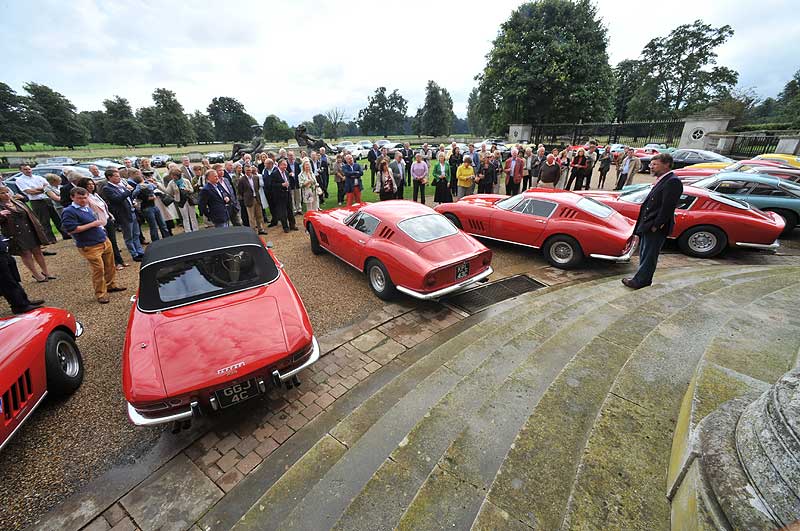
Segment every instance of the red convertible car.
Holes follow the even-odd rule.
[[[72,393],[81,385],[84,372],[82,358],[75,341],[82,333],[83,329],[72,314],[62,309],[47,307],[0,320],[0,450],[7,443],[21,425],[49,393],[55,396],[64,396]]]
[[[411,201],[395,200],[322,211],[310,211],[305,214],[304,224],[310,239],[312,253],[319,254],[329,252],[360,271],[365,272],[373,292],[381,299],[388,300],[398,291],[419,299],[437,299],[486,278],[493,272],[491,265],[492,253],[479,242],[461,232],[446,219],[429,207]]]
[[[240,403],[283,383],[289,388],[300,383],[296,375],[319,359],[319,348],[303,303],[280,263],[252,230],[246,227],[201,230],[153,242],[148,248],[141,264],[139,290],[130,313],[123,353],[123,385],[130,420],[138,426],[175,422],[175,429],[183,428],[194,415],[223,409]]]
[[[435,208],[457,226],[472,235],[542,249],[545,257],[551,265],[564,269],[576,267],[588,257],[620,262],[628,261],[635,250],[636,240],[632,234],[633,222],[597,201],[563,190],[534,188],[513,196],[487,194],[471,195],[455,203],[440,204]]]
[[[776,250],[779,246],[777,239],[784,228],[784,219],[772,212],[764,212],[753,208],[745,202],[704,189],[684,185],[684,192],[677,207],[675,215],[675,226],[669,237],[677,240],[680,249],[686,254],[697,257],[710,258],[717,256],[729,246],[769,250]],[[579,193],[585,196],[589,196],[608,205],[632,220],[638,218],[640,208],[649,193],[650,187],[624,192],[584,191]]]

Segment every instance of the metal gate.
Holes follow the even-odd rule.
[[[775,152],[779,141],[779,137],[771,134],[766,134],[762,135],[757,135],[749,136],[737,135],[734,139],[731,150],[730,155],[736,157],[751,158],[758,155]]]
[[[623,123],[612,122],[600,123],[579,123],[537,124],[532,126],[531,143],[536,144],[543,144],[550,149],[555,148],[563,148],[570,145],[578,145],[587,143],[591,140],[595,140],[600,144],[623,144],[635,147],[641,147],[649,143],[665,144],[669,147],[675,147],[680,139],[683,128],[684,122],[680,120],[665,120],[663,121],[629,122]]]

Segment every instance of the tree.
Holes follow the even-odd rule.
[[[75,106],[66,97],[46,86],[30,82],[24,85],[24,89],[29,93],[31,98],[48,122],[52,131],[52,144],[58,146],[65,146],[71,149],[78,145],[85,145],[89,140],[89,132],[80,121],[77,115]]]
[[[90,135],[90,142],[95,143],[104,143],[108,142],[108,137],[105,130],[105,112],[98,110],[96,111],[83,111],[78,113],[78,117],[81,122],[87,129]]]
[[[422,135],[423,125],[423,112],[422,108],[418,108],[412,120],[411,125],[412,134],[413,134],[419,137]]]
[[[152,97],[155,105],[154,106],[158,116],[158,125],[159,133],[157,142],[163,147],[166,144],[175,144],[179,147],[196,141],[195,137],[195,133],[184,111],[183,107],[178,101],[174,92],[163,88],[158,88],[153,92]]]
[[[144,143],[147,138],[147,130],[134,115],[129,103],[127,99],[116,96],[112,99],[108,99],[103,102],[106,109],[104,114],[105,118],[104,130],[106,131],[108,141],[112,143],[127,146],[133,146]]]
[[[313,129],[313,135],[318,136],[322,136],[326,128],[329,128],[329,120],[325,115],[321,114],[317,114],[312,117]]]
[[[655,98],[650,103],[651,115],[641,118],[676,117],[702,110],[711,103],[727,95],[737,82],[738,73],[728,67],[716,66],[717,54],[714,50],[728,40],[734,33],[732,28],[726,25],[716,28],[697,20],[691,24],[681,25],[671,31],[668,36],[653,39],[643,48],[640,61],[646,66],[647,73],[641,88],[638,92],[640,112],[646,107],[646,101]]]
[[[758,103],[760,99],[753,89],[741,89],[735,88],[726,94],[717,101],[712,104],[711,108],[721,114],[733,117],[728,127],[739,126],[747,120]]]
[[[328,127],[323,131],[323,135],[328,138],[335,139],[342,135],[342,130],[345,125],[346,116],[344,110],[338,107],[334,107],[326,112],[325,115],[328,121]]]
[[[17,151],[22,151],[22,145],[38,141],[52,141],[51,127],[41,111],[31,99],[17,94],[11,87],[4,83],[0,82],[0,142],[9,142],[13,143]]]
[[[286,122],[275,115],[270,115],[266,117],[263,126],[263,136],[267,141],[276,142],[282,142],[294,137],[294,133],[293,131]]]
[[[426,89],[426,95],[424,104],[422,108],[421,123],[421,130],[422,134],[436,137],[448,135],[452,129],[453,121],[455,116],[452,109],[452,100],[448,92],[433,81],[429,79]]]
[[[642,61],[626,59],[617,64],[613,69],[614,83],[613,117],[616,121],[621,122],[629,121],[631,114],[629,107],[630,103],[640,86],[643,78],[647,75],[647,66]]]
[[[390,132],[397,133],[402,126],[407,108],[407,100],[401,96],[396,89],[390,94],[386,95],[386,87],[378,87],[374,95],[369,97],[367,107],[360,110],[358,118],[361,129],[365,134],[378,133],[386,137]]]
[[[486,126],[484,122],[482,114],[479,111],[479,92],[477,87],[474,87],[469,94],[467,106],[467,121],[469,130],[473,135],[482,136],[486,135]]]
[[[509,123],[531,123],[600,120],[609,116],[612,85],[612,74],[607,55],[607,31],[597,18],[597,10],[591,0],[542,0],[523,4],[503,23],[487,57],[487,64],[478,78],[478,90],[482,98],[479,107],[483,121],[494,131],[506,130]]]
[[[214,139],[214,127],[212,122],[208,116],[198,111],[196,111],[187,117],[194,131],[195,137],[197,142],[212,142]]]
[[[215,134],[215,139],[219,141],[227,141],[250,140],[253,135],[251,126],[257,124],[256,120],[246,112],[243,104],[234,98],[226,97],[218,97],[213,99],[207,110],[210,118],[214,122]]]
[[[786,120],[792,123],[792,127],[800,127],[800,70],[798,70],[790,81],[786,85],[778,97],[778,101],[781,116]]]

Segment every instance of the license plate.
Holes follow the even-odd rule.
[[[219,390],[214,393],[219,403],[221,408],[232,406],[247,400],[259,394],[258,386],[255,379],[250,379]]]
[[[467,277],[469,274],[469,262],[464,262],[464,263],[457,265],[455,271],[455,279],[458,280]]]

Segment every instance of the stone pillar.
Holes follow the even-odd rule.
[[[687,148],[711,150],[716,147],[717,142],[717,138],[709,138],[708,133],[721,133],[725,132],[732,117],[728,116],[691,116],[684,119],[684,126],[678,148]]]
[[[775,151],[777,153],[785,154],[796,155],[800,154],[800,136],[789,136],[780,138],[778,145]]]
[[[532,133],[532,125],[528,124],[509,124],[509,133],[508,137],[510,142],[514,144],[519,143],[527,143],[530,141]]]

